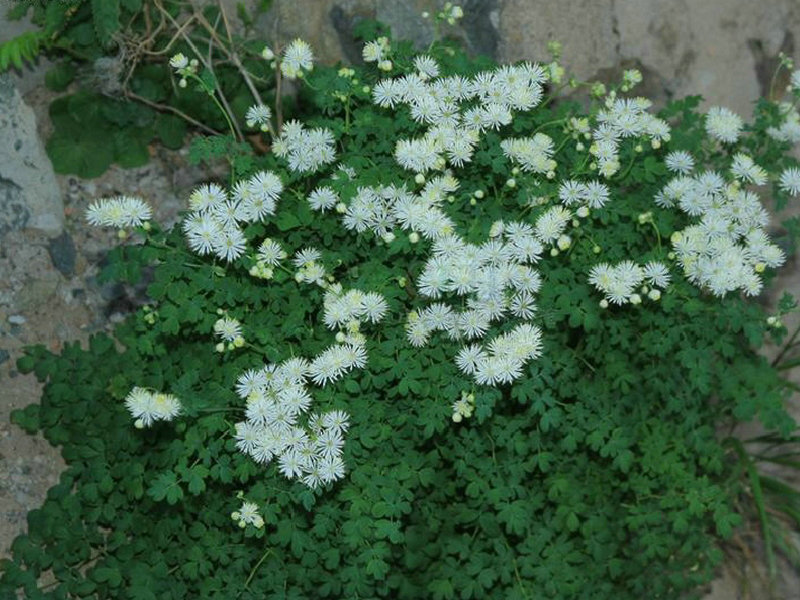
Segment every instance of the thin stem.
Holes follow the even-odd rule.
[[[126,90],[124,93],[126,97],[146,105],[163,112],[170,112],[180,117],[195,126],[212,135],[220,135],[220,132],[204,124],[178,109],[169,105],[157,103],[150,100],[135,93]]]
[[[248,587],[258,569],[267,557],[272,553],[272,549],[270,547],[262,556],[253,568],[250,573],[245,583],[243,588],[236,597],[240,597],[243,592],[248,589]]]

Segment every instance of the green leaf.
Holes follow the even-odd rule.
[[[64,91],[67,87],[75,78],[76,70],[73,64],[63,59],[46,72],[45,77],[45,84],[50,90],[58,92]]]
[[[108,46],[113,36],[119,29],[120,25],[119,20],[120,6],[119,4],[120,0],[91,0],[93,23],[94,29],[98,39],[103,46]]]

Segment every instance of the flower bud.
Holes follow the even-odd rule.
[[[425,181],[425,177],[422,173],[418,173],[415,177],[415,181],[418,185],[422,185]]]
[[[408,238],[410,243],[412,244],[416,244],[419,240],[420,238],[418,233],[417,232],[413,232],[409,234]]]
[[[657,289],[653,289],[649,291],[648,296],[651,300],[656,301],[658,301],[661,297],[661,291]]]
[[[609,304],[607,300],[606,299],[602,299],[599,303],[599,306],[604,309],[608,308]]]

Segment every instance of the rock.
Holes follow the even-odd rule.
[[[591,80],[597,71],[618,65],[618,39],[612,0],[564,0],[560,2],[532,2],[528,0],[504,0],[499,8],[498,23],[499,34],[498,59],[502,62],[512,62],[525,59],[543,62],[549,62],[547,46],[550,41],[560,41],[563,46],[563,64],[580,80]]]
[[[771,0],[768,5],[742,0],[727,0],[720,2],[637,0],[637,2],[615,2],[614,10],[621,59],[636,59],[643,65],[658,74],[671,95],[681,97],[691,94],[702,94],[709,105],[724,105],[746,118],[751,115],[753,101],[769,92],[769,87],[780,50],[792,54],[794,50],[793,32],[800,28],[800,7],[795,0]]]
[[[21,325],[25,323],[26,323],[26,318],[24,316],[20,315],[12,315],[8,317],[8,322],[13,325]]]
[[[54,267],[66,277],[70,277],[75,273],[76,251],[75,246],[71,237],[65,230],[62,234],[49,240],[48,249],[49,254]]]
[[[38,137],[34,113],[24,102],[6,73],[0,76],[0,241],[8,231],[27,227],[39,230],[51,236],[57,236],[62,232],[64,217],[62,200],[51,164]]]
[[[4,349],[0,349],[0,364],[2,364],[8,361],[10,357],[10,353],[6,350]]]

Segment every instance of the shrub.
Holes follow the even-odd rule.
[[[136,230],[145,243],[114,249],[105,276],[135,282],[150,268],[149,304],[116,328],[114,339],[96,334],[86,350],[70,344],[59,355],[34,346],[18,365],[48,383],[41,403],[14,414],[16,423],[60,446],[69,465],[42,508],[29,513],[29,533],[17,538],[0,582],[0,590],[24,589],[27,597],[202,598],[672,598],[695,594],[721,560],[719,545],[741,521],[731,505],[741,490],[732,453],[716,433],[724,425],[755,418],[785,437],[795,428],[782,405],[787,392],[777,370],[755,351],[767,340],[780,341],[786,332],[779,319],[796,305],[787,294],[773,316],[751,300],[784,256],[763,232],[767,220],[752,184],[770,185],[780,207],[800,186],[788,150],[797,113],[762,99],[749,125],[724,108],[698,113],[699,97],[672,102],[655,117],[646,100],[621,97],[641,79],[631,70],[611,92],[592,84],[590,106],[555,98],[567,81],[558,63],[496,67],[439,41],[423,56],[367,23],[364,67],[311,67],[308,47],[296,42],[283,51],[278,70],[302,82],[296,122],[276,123],[260,108],[272,152],[257,156],[237,148],[231,186],[211,182],[192,193],[183,226],[163,232],[137,199],[120,198],[92,205],[89,220]],[[195,140],[192,154],[198,161],[228,153],[232,136]],[[191,82],[199,77],[185,57],[176,56],[171,66]],[[36,580],[49,569],[56,581],[40,590]]]

